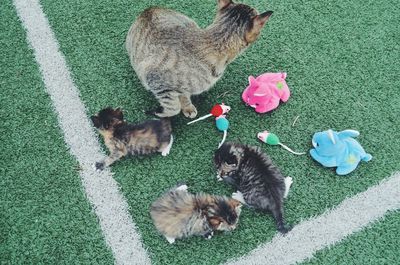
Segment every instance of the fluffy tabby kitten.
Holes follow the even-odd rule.
[[[187,185],[181,185],[172,189],[159,198],[152,204],[150,213],[154,223],[158,231],[165,236],[169,243],[174,243],[176,239],[184,238],[194,235],[199,235],[209,239],[213,236],[214,231],[227,231],[235,229],[238,221],[241,210],[241,205],[239,201],[222,196],[211,195],[200,193],[195,195],[187,192]]]
[[[110,154],[104,161],[98,162],[95,164],[96,170],[101,170],[123,157],[129,154],[136,155],[134,154],[142,155],[157,152],[161,152],[164,157],[169,153],[173,140],[171,125],[170,120],[165,118],[160,120],[148,120],[139,124],[129,124],[124,120],[122,111],[118,109],[107,108],[102,110],[97,115],[90,117],[93,123],[103,137],[105,144],[109,150]]]
[[[278,169],[272,163],[271,159],[265,154],[259,148],[230,142],[226,142],[215,153],[214,160],[218,173],[218,178],[234,186],[238,192],[233,193],[232,197],[250,206],[263,211],[267,211],[271,212],[275,219],[278,231],[285,233],[289,231],[289,228],[285,226],[283,214],[283,200],[287,195],[293,178],[283,176]]]
[[[218,0],[218,9],[214,22],[205,29],[200,28],[193,20],[182,14],[172,10],[156,7],[149,8],[142,12],[130,28],[126,40],[126,48],[132,65],[143,85],[154,94],[161,106],[153,112],[160,117],[167,117],[177,115],[181,110],[186,117],[194,118],[197,114],[197,110],[191,102],[190,95],[197,95],[211,88],[222,75],[228,64],[234,60],[236,56],[257,39],[263,26],[273,12],[270,11],[259,14],[255,9],[243,4],[235,3],[230,0]]]

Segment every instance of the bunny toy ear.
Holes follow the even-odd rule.
[[[253,76],[249,76],[248,80],[250,85],[252,85],[256,83],[257,82],[255,78]]]
[[[355,137],[359,136],[360,133],[358,131],[349,129],[347,130],[345,130],[338,133],[339,140],[340,139],[344,139],[350,137]]]
[[[334,144],[336,144],[336,141],[335,141],[333,132],[330,128],[327,132],[329,137],[333,143]]]

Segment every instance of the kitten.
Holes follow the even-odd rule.
[[[210,195],[201,193],[195,195],[187,192],[187,185],[181,185],[172,189],[163,195],[152,204],[150,214],[157,229],[167,240],[171,244],[175,242],[175,239],[185,238],[194,235],[199,235],[209,239],[213,236],[214,231],[229,231],[236,228],[241,210],[241,205],[239,201],[223,196]]]
[[[168,117],[176,115],[182,110],[183,114],[187,117],[193,118],[197,115],[197,111],[190,98],[193,95],[197,95],[210,89],[221,77],[226,67],[244,50],[259,37],[262,28],[273,12],[269,11],[260,14],[254,9],[244,4],[234,3],[230,0],[218,0],[218,9],[214,22],[205,29],[200,28],[193,20],[182,14],[172,10],[156,7],[149,8],[142,12],[131,27],[127,35],[125,44],[132,66],[145,88],[153,93],[159,102],[161,106],[153,113],[160,117]]]
[[[238,192],[233,193],[232,197],[251,207],[264,211],[270,211],[275,219],[278,231],[285,233],[289,232],[289,228],[285,226],[283,214],[283,200],[287,195],[293,178],[283,176],[280,172],[278,168],[273,165],[271,159],[265,154],[259,148],[230,142],[226,142],[215,153],[214,160],[218,173],[218,178],[234,186]]]
[[[91,117],[93,124],[104,138],[105,144],[109,150],[110,155],[102,161],[96,163],[95,166],[97,170],[103,170],[105,166],[108,166],[123,157],[129,154],[136,155],[143,155],[157,152],[161,152],[163,156],[168,155],[173,142],[172,130],[170,120],[165,118],[160,120],[148,120],[139,124],[128,124],[123,118],[122,110],[109,108],[101,110],[97,115]]]

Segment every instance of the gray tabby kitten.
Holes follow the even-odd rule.
[[[218,0],[218,10],[214,22],[205,29],[200,28],[193,20],[182,14],[175,11],[157,7],[153,7],[143,11],[130,28],[126,40],[126,47],[132,66],[145,88],[152,92],[160,103],[160,107],[153,113],[160,117],[168,117],[176,115],[182,110],[186,117],[194,118],[197,114],[197,110],[190,100],[191,95],[197,95],[208,90],[219,80],[228,64],[239,54],[257,39],[263,26],[273,12],[271,11],[260,14],[254,9],[246,5],[234,3],[230,0]]]
[[[164,235],[168,242],[172,244],[176,239],[188,237],[194,235],[199,235],[209,239],[213,236],[214,231],[228,231],[236,228],[241,210],[241,205],[239,201],[223,196],[211,195],[200,193],[195,195],[187,192],[187,185],[181,185],[172,189],[163,195],[154,202],[151,207],[150,213],[154,223],[159,232]]]
[[[270,158],[257,147],[228,142],[222,145],[215,153],[214,160],[218,173],[218,179],[223,180],[227,183],[232,185],[236,188],[237,192],[233,193],[232,198],[236,199],[243,203],[262,211],[271,212],[275,219],[278,231],[282,233],[287,233],[290,228],[284,225],[283,208],[283,201],[288,194],[292,181],[291,177],[284,177],[276,166],[274,166]]]

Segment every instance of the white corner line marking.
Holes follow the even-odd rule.
[[[149,257],[143,246],[139,235],[128,211],[129,206],[120,191],[117,183],[113,178],[111,172],[107,171],[98,174],[90,165],[104,157],[99,144],[88,119],[85,108],[79,97],[79,93],[73,82],[64,57],[60,51],[58,43],[38,0],[13,0],[19,17],[26,31],[27,39],[33,50],[35,58],[41,71],[46,89],[51,99],[58,117],[59,124],[64,134],[65,141],[70,149],[71,154],[76,157],[82,168],[80,175],[85,192],[97,216],[107,244],[111,248],[116,264],[151,264]]]
[[[294,264],[312,258],[315,252],[339,242],[348,236],[363,229],[371,223],[383,217],[387,212],[400,209],[400,171],[387,178],[378,185],[371,187],[367,190],[345,200],[337,206],[321,215],[302,222],[294,227],[286,236],[276,235],[270,242],[263,244],[245,256],[229,262],[225,265],[253,264],[263,264],[285,265]]]

